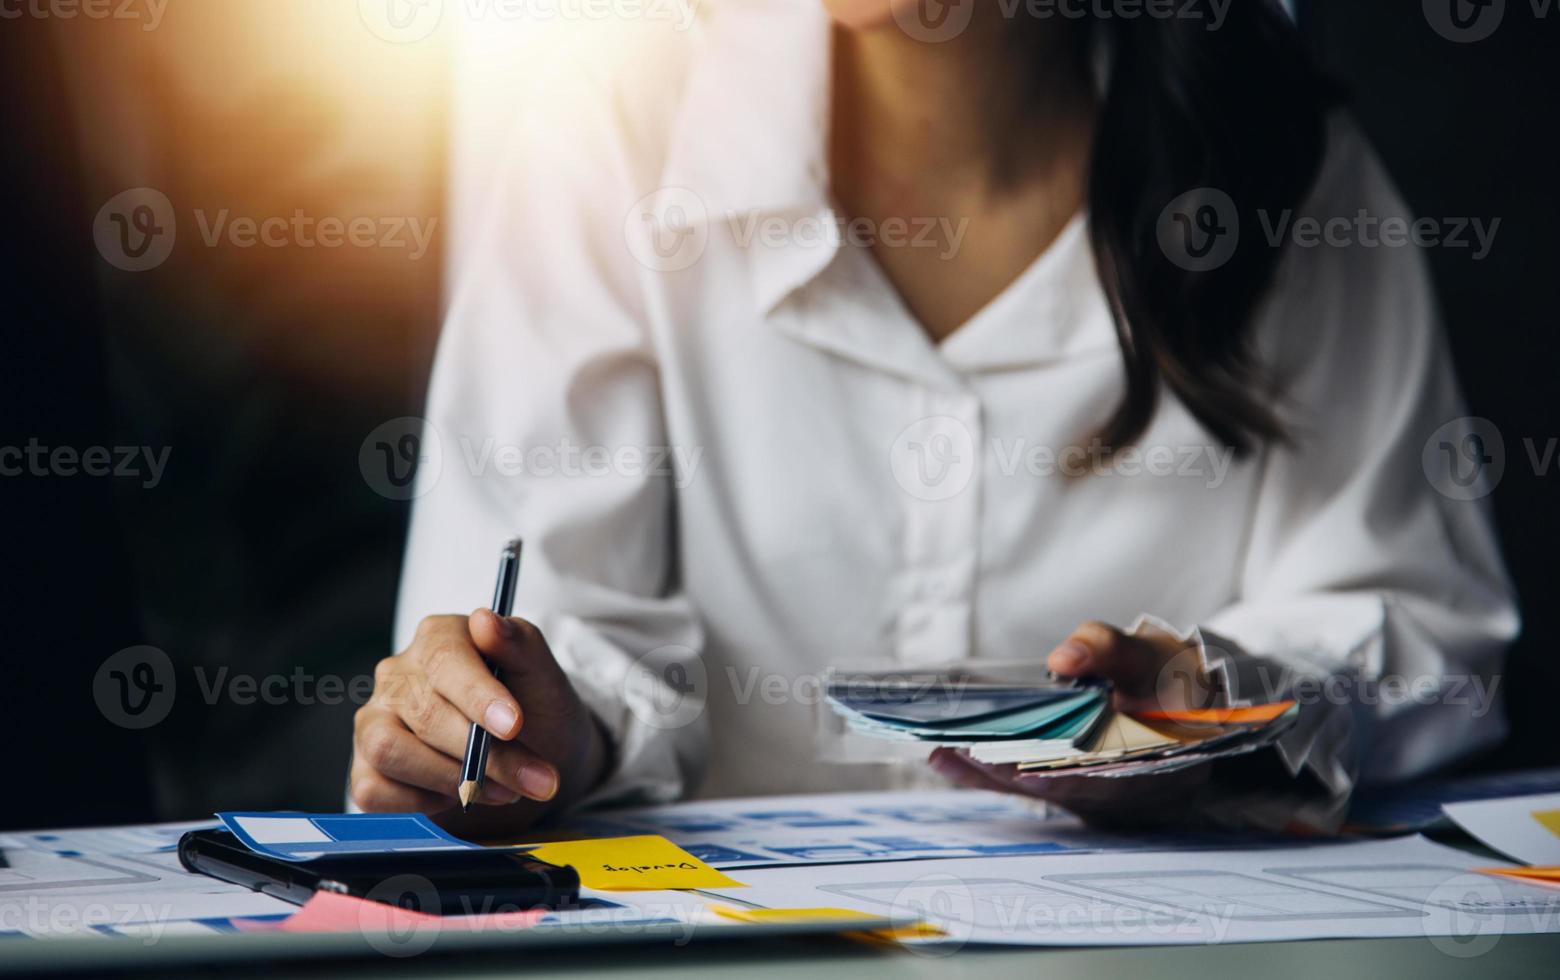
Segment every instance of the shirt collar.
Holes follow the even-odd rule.
[[[709,220],[723,229],[760,216],[833,217],[828,187],[827,141],[833,27],[819,0],[710,0],[702,9],[701,37],[672,133],[662,186],[691,189],[703,203]],[[755,311],[801,341],[880,367],[901,370],[928,380],[957,374],[1018,368],[1117,346],[1111,313],[1098,279],[1084,215],[1079,215],[1029,268],[945,342],[934,348],[896,299],[875,303],[862,319],[808,327],[795,315],[772,317],[783,302],[830,267],[839,249],[827,242],[797,241],[780,246],[749,243]],[[914,338],[886,335],[914,331]],[[880,288],[893,292],[884,277]]]
[[[943,357],[961,372],[995,371],[1034,365],[1119,348],[1113,316],[1099,279],[1089,236],[1087,214],[1076,214],[1051,245],[1001,293],[944,341],[940,349]]]

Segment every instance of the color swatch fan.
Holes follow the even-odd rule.
[[[934,682],[907,671],[888,671],[876,674],[835,672],[829,676],[826,691],[830,706],[853,733],[874,738],[957,749],[986,764],[1016,766],[1019,775],[1039,778],[1058,775],[1121,776],[1177,769],[1224,756],[1244,753],[1271,744],[1294,720],[1299,710],[1293,702],[1181,711],[1120,712],[1112,706],[1111,690],[1105,685],[1049,680],[1021,682],[962,671],[939,676]]]

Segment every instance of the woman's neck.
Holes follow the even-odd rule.
[[[980,0],[973,23],[961,36],[937,45],[914,40],[896,28],[837,32],[830,146],[831,191],[846,217],[882,223],[896,218],[958,229],[942,249],[892,247],[875,239],[871,254],[929,338],[940,343],[1000,294],[1055,240],[1084,205],[1095,101],[1074,25],[1064,21],[1003,21],[996,5]]]
[[[928,43],[912,38],[894,24],[871,30],[836,30],[830,155],[836,194],[847,202],[869,187],[884,191],[933,181],[998,198],[1039,182],[1078,183],[1067,171],[1083,167],[1092,133],[1093,97],[1087,68],[1071,24],[1065,21],[1023,22],[1003,18],[998,5],[981,3],[967,30],[944,43]]]

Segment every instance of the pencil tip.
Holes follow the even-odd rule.
[[[463,812],[468,812],[471,803],[478,793],[478,784],[474,781],[469,780],[461,783],[457,793]]]

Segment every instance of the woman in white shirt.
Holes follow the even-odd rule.
[[[1347,124],[1327,118],[1324,93],[1276,1],[1208,5],[1204,21],[1052,5],[866,0],[714,0],[688,29],[652,18],[560,27],[515,103],[514,141],[479,225],[465,230],[434,375],[397,631],[404,652],[381,663],[375,696],[357,715],[351,798],[366,810],[450,810],[469,721],[495,734],[480,821],[509,828],[579,803],[895,786],[930,777],[1044,795],[1100,820],[1336,826],[1354,786],[1417,776],[1489,745],[1502,735],[1493,674],[1518,621],[1484,507],[1453,467],[1467,427],[1420,254],[1387,234],[1406,214],[1378,164]],[[1044,661],[1059,674],[1110,678],[1120,699],[1185,697],[1163,687],[1187,661],[1218,696],[1250,701],[1298,695],[1301,721],[1262,759],[1159,777],[1031,783],[945,752],[918,770],[835,765],[815,744],[818,681],[830,666],[873,662],[928,666],[980,659]],[[516,534],[528,541],[516,619],[457,614],[485,595],[497,546]]]

